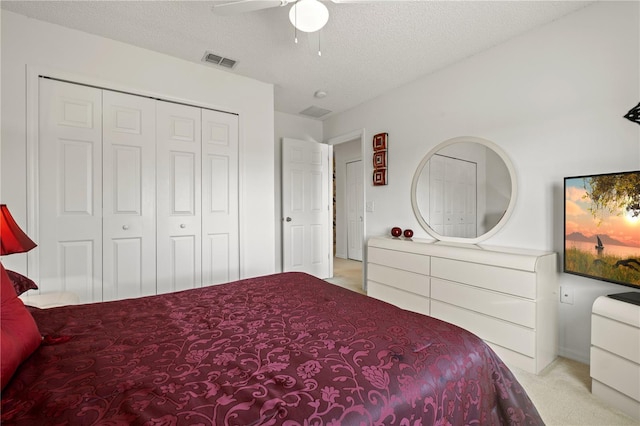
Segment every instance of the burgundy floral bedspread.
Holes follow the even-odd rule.
[[[436,425],[544,424],[528,397],[507,367],[478,337],[447,323],[403,310],[300,273],[286,273],[165,295],[95,304],[32,311],[42,334],[49,338],[20,368],[2,394],[1,424],[142,425]]]

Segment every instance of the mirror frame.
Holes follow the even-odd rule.
[[[496,144],[488,140],[477,137],[467,136],[462,136],[449,139],[439,144],[429,151],[418,165],[412,181],[411,190],[411,201],[414,214],[416,218],[424,230],[430,235],[437,240],[447,242],[475,244],[486,240],[494,235],[503,228],[509,218],[514,210],[517,197],[517,180],[515,170],[511,161],[504,151]],[[478,143],[494,151],[503,160],[511,179],[511,197],[509,203],[505,212],[495,226],[485,233],[474,238],[456,237],[442,236],[435,232],[426,222],[420,211],[417,202],[416,191],[420,175],[429,159],[442,149],[450,145],[463,142],[470,143]]]

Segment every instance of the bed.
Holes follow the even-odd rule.
[[[394,425],[543,424],[538,412],[510,370],[480,338],[449,323],[404,310],[301,273],[284,273],[145,298],[43,309],[27,307],[44,338],[38,348],[21,363],[2,392],[1,415],[2,425],[129,425]]]

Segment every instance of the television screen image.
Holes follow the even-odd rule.
[[[570,177],[564,178],[565,209],[564,272],[624,285],[640,289],[640,171]]]

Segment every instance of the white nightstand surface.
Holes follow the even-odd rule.
[[[604,316],[617,321],[625,323],[636,328],[640,328],[640,317],[639,313],[640,307],[633,304],[619,301],[605,296],[601,296],[594,302],[592,312],[594,314]]]
[[[51,292],[53,293],[37,294],[32,295],[28,294],[19,295],[25,305],[32,306],[38,308],[50,308],[54,307],[78,304],[80,300],[77,294],[70,292]]]

